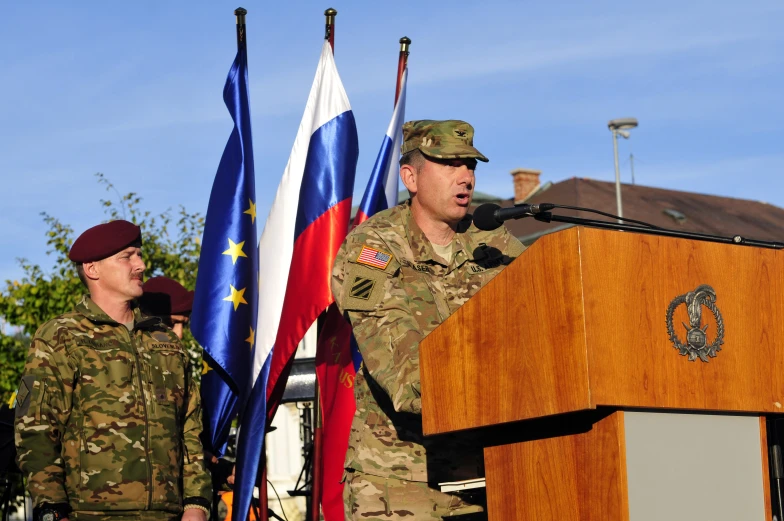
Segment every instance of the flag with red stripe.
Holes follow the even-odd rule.
[[[252,371],[254,383],[240,427],[234,505],[235,521],[248,511],[261,457],[265,430],[278,405],[297,346],[312,323],[333,301],[330,285],[332,265],[348,228],[358,150],[357,130],[349,102],[337,71],[330,45],[325,40],[315,77],[297,135],[259,244],[259,315]]]

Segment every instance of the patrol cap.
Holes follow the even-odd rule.
[[[418,148],[425,156],[438,159],[474,158],[486,162],[490,161],[473,146],[474,128],[466,122],[458,120],[416,120],[407,122],[402,126],[403,136],[403,143],[401,149],[401,154],[405,154]]]
[[[189,291],[176,281],[164,276],[149,278],[143,285],[143,294],[139,301],[140,305],[147,313],[158,316],[179,315],[187,315],[191,313],[193,305],[194,295],[194,291]]]
[[[68,256],[71,261],[79,264],[89,262],[93,262],[104,259],[132,245],[142,243],[140,227],[130,222],[123,220],[116,220],[89,228],[78,237],[70,249]]]

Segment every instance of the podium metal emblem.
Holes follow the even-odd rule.
[[[666,315],[667,330],[673,346],[678,350],[680,355],[687,356],[689,361],[693,361],[698,358],[704,362],[709,362],[708,357],[716,357],[721,348],[724,338],[724,326],[722,316],[716,304],[716,292],[710,285],[700,285],[695,290],[676,297],[669,305]],[[685,343],[681,342],[676,333],[673,323],[673,317],[676,310],[682,304],[686,305],[690,324],[682,323],[686,331]],[[704,306],[713,314],[716,324],[716,335],[713,342],[708,342],[707,330],[710,324],[702,324],[702,310]]]

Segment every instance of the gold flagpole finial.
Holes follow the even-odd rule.
[[[235,9],[234,13],[236,17],[237,35],[237,41],[238,49],[242,48],[246,43],[246,39],[245,28],[246,22],[245,17],[247,13],[247,10],[241,7]]]
[[[325,40],[328,40],[334,52],[334,30],[335,18],[338,13],[334,8],[329,8],[325,10],[324,14],[326,18],[325,33]]]
[[[237,24],[240,25],[244,25],[245,23],[245,15],[246,17],[248,11],[245,9],[241,7],[238,8],[233,11],[237,18]]]

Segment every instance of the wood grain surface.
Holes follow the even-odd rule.
[[[764,503],[765,503],[766,521],[772,521],[773,517],[771,491],[770,464],[767,434],[767,421],[766,417],[762,416],[759,418],[760,422],[760,431],[761,441],[760,439],[763,477]]]
[[[582,228],[579,232],[585,302],[585,328],[590,370],[592,404],[723,411],[782,412],[784,397],[784,252],[772,250]],[[667,307],[674,298],[694,290],[701,284],[709,284],[717,294],[716,303],[724,323],[724,342],[717,356],[706,363],[680,356],[669,340],[665,318]],[[685,342],[687,312],[682,304],[672,322],[681,342]],[[717,323],[712,313],[703,306],[703,324],[707,324],[708,341],[716,337]]]
[[[618,411],[600,420],[587,432],[573,435],[552,437],[520,443],[485,448],[485,458],[488,504],[488,516],[491,521],[534,520],[599,520],[628,521],[629,517],[626,471],[623,413]]]
[[[784,396],[784,252],[594,229],[573,228],[541,238],[422,342],[420,349],[424,432],[430,434],[492,425],[603,406],[758,412],[782,412]],[[671,344],[664,318],[671,300],[695,289],[703,283],[714,287],[724,326],[724,342],[717,356],[708,363],[686,360]],[[685,340],[686,307],[679,307],[672,322],[680,339]],[[717,324],[711,312],[703,307],[703,324],[708,324],[708,341],[715,339]]]
[[[565,232],[545,237],[498,275],[421,343],[420,350],[424,433],[444,432],[537,417],[590,408],[585,340],[577,233]]]

